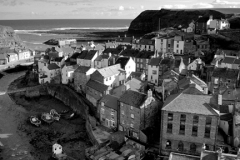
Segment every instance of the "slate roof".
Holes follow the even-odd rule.
[[[213,72],[212,77],[217,77],[229,79],[233,79],[236,80],[238,76],[238,70],[236,69],[220,68],[215,68]]]
[[[220,113],[230,113],[228,105],[222,105],[220,106],[219,107]]]
[[[121,53],[122,56],[131,57],[136,57],[139,53],[141,51],[134,49],[124,49]]]
[[[103,54],[107,54],[111,53],[113,55],[119,55],[122,50],[123,49],[117,48],[106,48],[103,52]]]
[[[231,101],[235,101],[237,97],[239,100],[240,98],[240,89],[236,89],[226,88],[225,91],[222,92],[222,100]]]
[[[70,58],[73,59],[77,59],[78,56],[82,54],[81,53],[75,52],[75,54],[74,52]]]
[[[94,60],[97,61],[101,61],[103,59],[108,59],[109,57],[109,55],[100,55]]]
[[[11,49],[7,47],[3,48],[0,48],[0,54],[5,54],[12,53],[16,53],[15,50]]]
[[[63,58],[64,57],[56,57],[53,61],[57,62],[61,62]]]
[[[209,115],[218,115],[212,108],[210,105],[210,101],[212,97],[213,96],[206,95],[202,95],[186,94],[190,88],[188,88],[181,93],[169,96],[166,100],[162,109],[162,110],[167,111],[173,112],[188,113],[194,114]]]
[[[222,62],[223,63],[233,64],[233,63],[235,60],[235,58],[229,57],[225,57]]]
[[[93,89],[102,93],[103,93],[108,90],[109,87],[106,85],[102,83],[98,82],[94,80],[91,80],[91,79],[87,82],[86,86],[87,86]]]
[[[220,120],[227,121],[232,121],[233,119],[233,115],[230,113],[226,114],[220,116]]]
[[[122,69],[125,69],[126,64],[127,64],[130,59],[129,57],[119,57],[115,63],[116,64],[120,64]]]
[[[129,85],[131,90],[138,91],[144,86],[144,82],[137,78],[132,78],[132,79],[126,82],[126,84],[128,84]]]
[[[83,50],[77,58],[80,59],[84,59],[87,54],[88,54],[88,50]]]
[[[175,36],[174,39],[174,41],[183,41],[183,37],[181,36]]]
[[[240,65],[240,59],[235,59],[233,63],[234,64]]]
[[[99,103],[104,102],[104,105],[109,108],[111,108],[115,110],[117,110],[118,106],[118,98],[114,96],[110,95],[104,95],[100,101],[101,102]]]
[[[155,44],[155,40],[147,39],[140,39],[138,44],[145,45],[154,45]]]
[[[152,58],[150,57],[154,55],[154,51],[148,51],[142,50],[144,51],[140,51],[136,56],[136,58],[146,59],[150,59]]]
[[[206,83],[198,77],[197,77],[194,75],[190,77],[190,81],[191,80],[195,83],[202,87],[208,87]]]
[[[137,108],[141,108],[140,107],[146,99],[147,97],[148,96],[144,94],[136,91],[131,90],[127,90],[127,92],[126,90],[120,98],[119,101],[128,105],[130,105]]]
[[[162,59],[160,58],[152,58],[149,62],[148,66],[149,65],[156,66],[159,66]]]
[[[55,63],[52,63],[47,66],[47,67],[49,70],[53,70],[61,68]]]
[[[82,66],[78,66],[78,68],[74,71],[77,72],[82,73],[86,73],[91,67]]]
[[[84,58],[84,59],[89,60],[91,60],[95,55],[98,51],[96,50],[92,50],[88,51],[88,52]]]
[[[96,72],[98,72],[104,77],[111,77],[112,76],[120,73],[121,70],[122,72],[121,66],[120,68],[120,64],[116,64],[114,65],[98,69]]]

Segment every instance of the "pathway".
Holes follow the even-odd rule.
[[[19,159],[28,160],[33,160],[28,151],[30,150],[30,145],[27,138],[24,134],[24,133],[18,131],[18,126],[20,121],[25,119],[26,110],[22,107],[15,104],[11,99],[7,93],[8,85],[9,87],[10,83],[19,77],[25,74],[25,72],[19,72],[21,73],[8,74],[1,78],[0,81],[0,134],[0,138],[3,145],[4,145],[2,155],[4,160],[21,160]]]

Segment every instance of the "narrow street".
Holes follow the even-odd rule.
[[[0,140],[4,146],[2,147],[3,149],[2,153],[1,153],[4,160],[18,160],[22,159],[26,160],[30,160],[34,159],[30,156],[29,149],[30,145],[29,145],[27,137],[21,132],[19,132],[17,128],[19,127],[20,122],[24,120],[24,115],[26,111],[23,107],[16,105],[11,99],[7,93],[8,85],[9,87],[10,83],[19,77],[25,74],[25,72],[19,72],[21,73],[17,73],[7,74],[3,77],[0,80],[0,134]]]

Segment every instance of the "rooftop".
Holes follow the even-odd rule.
[[[112,76],[121,73],[119,72],[123,70],[120,68],[120,64],[116,64],[114,65],[102,68],[97,70],[96,72],[98,72],[104,77],[111,77]]]
[[[132,43],[133,39],[133,37],[118,37],[116,40],[116,42],[121,42],[128,43]]]
[[[87,82],[86,86],[87,86],[95,90],[101,92],[99,93],[103,93],[108,90],[109,87],[106,85],[102,83],[98,82],[94,80],[91,80],[91,79]]]
[[[106,48],[103,52],[103,54],[107,54],[111,53],[113,55],[119,55],[122,50],[123,49],[117,48]]]
[[[162,59],[160,58],[152,58],[149,62],[148,66],[149,65],[156,66],[160,66],[160,63]]]
[[[61,68],[55,63],[52,63],[47,66],[47,67],[49,70],[53,70]]]
[[[100,101],[101,102],[99,103],[104,102],[104,105],[107,107],[111,108],[115,110],[117,110],[118,103],[116,102],[118,102],[118,98],[114,96],[110,95],[104,95]]]
[[[122,56],[131,57],[136,57],[139,53],[140,51],[136,49],[124,49],[121,53]]]
[[[115,63],[116,64],[120,64],[121,66],[121,68],[125,69],[126,64],[127,64],[130,59],[129,57],[119,57]]]
[[[143,50],[139,52],[136,56],[136,58],[148,59],[152,59],[150,58],[154,55],[154,51],[147,51]]]
[[[91,69],[91,67],[82,66],[78,66],[78,68],[74,71],[77,72],[82,73],[86,73],[87,71]]]
[[[234,69],[222,68],[215,68],[213,72],[212,77],[216,77],[223,78],[232,79],[236,80],[238,77],[238,70]]]
[[[146,99],[147,95],[144,94],[136,91],[130,90],[126,90],[128,91],[125,91],[123,95],[120,97],[119,101],[128,105],[138,108],[140,108],[140,107]]]
[[[96,50],[92,50],[88,51],[88,52],[84,58],[84,59],[89,60],[91,60],[95,55],[98,51]]]
[[[175,112],[196,114],[207,115],[214,115],[214,116],[218,115],[212,108],[210,105],[210,102],[212,98],[213,97],[208,95],[192,94],[188,94],[189,90],[193,88],[189,87],[181,93],[176,94],[169,96],[166,100],[162,109],[162,110],[166,111]]]

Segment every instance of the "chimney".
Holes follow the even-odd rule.
[[[150,88],[148,91],[148,98],[151,98],[152,96],[152,92]]]
[[[110,52],[109,55],[110,58],[112,56]]]
[[[141,80],[144,81],[145,81],[145,75],[146,77],[145,72],[143,72],[140,77]]]
[[[222,95],[220,94],[218,94],[218,105],[222,105]]]

